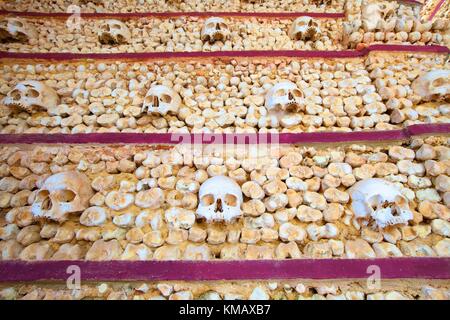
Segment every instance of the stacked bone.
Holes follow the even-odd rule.
[[[244,147],[231,150],[222,146],[205,147],[200,157],[187,145],[161,149],[142,146],[104,147],[34,147],[30,149],[3,147],[1,154],[0,204],[3,212],[0,231],[1,259],[44,260],[67,260],[76,259],[99,260],[174,260],[247,259],[328,258],[334,257],[365,258],[400,256],[450,256],[450,181],[448,175],[450,149],[446,137],[431,137],[424,139],[414,139],[410,144],[375,147],[360,145],[330,148],[288,146],[258,151],[257,157]]]
[[[416,44],[449,44],[449,28],[448,19],[437,18],[433,22],[420,20],[409,6],[401,5],[396,13],[396,2],[391,2],[381,9],[379,3],[371,3],[358,8],[355,15],[353,8],[348,8],[348,22],[332,19],[320,19],[304,16],[292,20],[268,18],[270,19],[219,18],[199,19],[191,17],[174,18],[170,19],[150,18],[133,19],[121,21],[112,19],[81,20],[80,25],[68,27],[64,20],[58,19],[43,20],[28,18],[2,18],[0,25],[0,49],[15,52],[72,52],[76,53],[103,52],[219,51],[242,50],[331,50],[354,48],[361,44],[366,45],[377,43]],[[222,26],[219,33],[221,37],[204,42],[205,34],[212,32],[218,20]]]
[[[328,147],[278,146],[270,150],[259,149],[257,158],[238,147],[206,146],[200,155],[186,145],[174,147],[129,145],[121,146],[7,146],[0,149],[0,260],[238,260],[307,258],[316,259],[331,258],[450,257],[450,148],[448,137],[436,136],[380,145],[353,144]],[[51,133],[132,132],[160,133],[215,132],[219,133],[387,130],[418,123],[445,123],[449,121],[449,66],[444,55],[411,53],[390,55],[371,53],[368,57],[352,59],[275,59],[206,61],[147,61],[15,62],[2,61],[0,87],[0,133]],[[448,44],[448,24],[440,19],[430,23],[419,21],[418,8],[396,2],[346,1],[347,22],[303,16],[296,19],[181,18],[167,19],[153,18],[122,20],[86,19],[80,28],[71,30],[59,19],[7,18],[0,24],[1,50],[17,52],[144,52],[284,49],[335,50],[371,43]],[[8,284],[0,286],[0,299],[291,299],[450,299],[448,282],[418,280],[413,282],[397,280],[383,284],[383,289],[369,289],[361,282],[274,281],[210,283],[199,282],[103,283],[84,285],[81,290],[69,292],[60,286]],[[291,11],[341,12],[344,1],[164,1],[118,1],[79,1],[82,8],[93,12],[114,11],[119,3],[120,11],[217,11]],[[68,1],[43,1],[3,2],[4,8],[45,11],[67,11]],[[339,40],[345,30],[344,44]]]
[[[437,19],[443,19],[448,21],[450,18],[450,14],[449,5],[448,1],[444,0],[428,0],[430,1],[426,1],[421,11],[421,15],[424,20],[433,21]]]
[[[366,58],[331,60],[289,59],[263,59],[259,61],[234,60],[229,62],[108,62],[3,64],[0,91],[0,131],[4,133],[72,133],[107,132],[178,132],[252,133],[261,132],[346,131],[367,130],[373,128],[380,130],[395,129],[418,123],[444,123],[449,121],[449,106],[446,100],[449,94],[448,67],[444,55],[410,54],[387,55],[380,53],[374,53]]]
[[[2,9],[13,11],[61,12],[70,12],[74,5],[78,6],[81,12],[174,12],[222,12],[226,11],[231,12],[290,12],[294,11],[301,12],[341,12],[344,5],[345,0],[315,0],[311,1],[297,0],[215,0],[190,1],[170,0],[165,1],[153,0],[77,0],[73,1],[61,0],[54,1],[46,0],[37,1],[29,0],[19,2],[11,0],[2,1]]]
[[[296,20],[266,18],[262,19],[252,18],[235,18],[231,17],[199,19],[195,17],[181,17],[179,18],[146,18],[125,20],[107,19],[82,19],[79,28],[68,27],[65,20],[59,19],[13,18],[3,18],[3,29],[0,25],[3,34],[8,35],[8,23],[10,30],[15,24],[19,29],[23,39],[16,39],[12,36],[1,38],[0,50],[16,52],[62,52],[85,53],[151,52],[216,51],[263,50],[290,50],[294,49],[311,50],[335,50],[344,49],[339,42],[342,31],[342,19],[313,19],[309,17],[301,17]],[[210,33],[217,34],[217,38],[208,38]]]
[[[149,283],[145,282],[129,283],[109,283],[83,284],[80,290],[74,292],[63,286],[53,285],[8,285],[0,288],[0,299],[47,300],[100,299],[115,300],[183,300],[188,299],[211,300],[266,300],[270,299],[279,300],[302,300],[306,299],[319,300],[409,300],[417,299],[424,300],[443,300],[448,299],[449,293],[440,282],[435,282],[430,280],[417,282],[393,281],[383,283],[383,290],[379,291],[372,289],[367,289],[363,282],[335,281],[318,283],[309,281],[298,282],[294,281],[246,282],[228,282],[224,283],[214,282],[197,282],[193,283],[179,282],[169,282]]]
[[[385,43],[410,44],[430,45],[431,44],[449,44],[449,35],[450,25],[447,19],[436,18],[433,22],[420,18],[420,6],[412,6],[409,4],[398,3],[394,1],[377,1],[365,0],[359,5],[349,3],[347,7],[348,22],[344,23],[344,42],[351,48],[355,48],[360,44]]]

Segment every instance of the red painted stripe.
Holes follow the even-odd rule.
[[[366,278],[373,273],[367,270],[369,266],[379,266],[382,279],[411,279],[415,278],[428,279],[450,279],[450,258],[423,258],[352,259],[311,259],[277,260],[223,261],[109,261],[105,262],[83,261],[45,261],[35,262],[13,261],[0,261],[0,282],[9,282],[51,280],[66,280],[69,275],[66,271],[69,266],[75,265],[80,267],[82,281],[155,281],[178,280],[194,281],[215,280],[289,279],[359,279]]]
[[[0,144],[180,144],[262,144],[266,143],[273,144],[327,143],[352,142],[396,141],[409,139],[413,136],[434,134],[439,135],[446,134],[450,134],[450,124],[418,124],[406,128],[402,130],[339,132],[321,132],[299,133],[264,134],[187,134],[157,133],[98,133],[76,134],[0,134]]]
[[[119,59],[122,60],[128,59],[137,60],[162,59],[166,59],[189,58],[193,59],[204,58],[272,58],[288,57],[299,58],[353,58],[365,56],[369,53],[373,51],[408,52],[443,53],[450,54],[450,49],[444,46],[434,45],[388,45],[372,45],[360,50],[326,51],[286,50],[267,51],[261,50],[237,51],[192,52],[153,52],[131,53],[90,53],[86,54],[70,53],[32,53],[10,52],[0,51],[0,59],[24,59],[64,61],[69,60],[84,60],[88,59],[101,60]]]
[[[364,51],[302,51],[298,50],[262,51],[248,50],[250,51],[225,51],[203,52],[154,52],[132,53],[90,53],[86,54],[70,53],[32,53],[10,52],[0,51],[0,58],[19,59],[29,59],[56,60],[60,61],[64,60],[105,59],[133,59],[138,60],[182,58],[191,58],[195,59],[200,58],[249,58],[284,57],[314,58],[320,57],[325,58],[338,58],[357,57],[365,55]]]
[[[104,18],[127,19],[133,19],[149,17],[165,18],[188,17],[194,17],[207,18],[212,16],[225,17],[247,17],[266,18],[270,19],[275,18],[281,19],[285,18],[290,19],[302,16],[308,16],[316,18],[327,18],[332,19],[345,18],[345,13],[331,13],[309,12],[147,12],[117,13],[80,13],[80,17],[87,19],[100,19]],[[23,17],[52,18],[62,18],[66,19],[74,13],[58,12],[24,12],[16,11],[0,10],[0,15],[13,15]]]
[[[437,134],[435,135],[444,134],[450,134],[450,124],[415,124],[417,125],[412,125],[405,128],[405,134],[409,137],[422,135],[426,135]]]
[[[428,19],[430,21],[432,21],[437,13],[438,13],[440,9],[446,0],[440,0],[439,2],[433,10],[430,15]]]
[[[450,53],[450,49],[446,46],[434,45],[406,45],[384,44],[375,44],[369,46],[368,49],[370,51],[385,51],[416,52],[439,53]]]

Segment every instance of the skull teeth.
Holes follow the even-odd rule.
[[[222,33],[215,31],[217,32],[213,32],[209,38],[209,42],[211,43],[216,41],[220,41],[223,40],[224,37]]]
[[[310,29],[309,27],[305,33],[305,37],[309,39],[310,39],[314,38],[317,32],[316,28],[314,27],[310,27]]]
[[[290,102],[288,103],[287,103],[284,109],[286,110],[284,111],[292,112],[296,112],[300,111],[300,107],[298,103],[294,102]]]
[[[7,106],[11,107],[15,107],[28,112],[28,111],[32,110],[32,106],[26,106],[25,104],[18,102],[5,102],[4,104]]]

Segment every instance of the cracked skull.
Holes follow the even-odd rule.
[[[409,220],[413,219],[413,214],[409,207],[407,199],[394,184],[385,180],[377,178],[373,178],[360,181],[351,187],[349,191],[352,201],[352,209],[356,219],[367,219],[371,217],[379,228],[382,229],[392,225],[407,224]]]
[[[217,17],[212,17],[204,21],[204,25],[201,32],[201,37],[202,41],[208,41],[209,43],[213,43],[216,41],[225,41],[229,35],[229,30],[226,24],[224,19]]]
[[[126,25],[122,22],[118,20],[111,19],[105,21],[102,25],[98,33],[99,41],[103,44],[107,44],[112,45],[129,43],[131,39],[131,33]]]
[[[0,42],[9,42],[14,41],[23,42],[27,42],[31,39],[37,39],[38,34],[34,26],[28,23],[24,20],[19,18],[8,18],[0,22]]]
[[[47,178],[40,189],[37,193],[31,209],[32,213],[35,217],[40,217],[62,222],[67,220],[69,214],[84,211],[89,205],[89,201],[94,193],[90,186],[90,182],[86,175],[82,173],[74,171],[64,172],[55,174]]]
[[[18,83],[6,96],[3,101],[4,106],[16,107],[20,110],[23,110],[30,113],[38,110],[39,109],[46,110],[50,108],[55,108],[59,103],[59,97],[55,90],[41,82],[32,80],[27,80]]]
[[[165,115],[169,113],[173,114],[177,114],[179,109],[181,105],[181,98],[178,93],[174,90],[166,86],[162,85],[157,85],[150,88],[145,97],[143,103],[142,112],[146,112],[149,114],[156,114]]]
[[[229,222],[241,215],[241,205],[243,201],[243,195],[240,186],[231,178],[224,176],[214,176],[203,183],[199,190],[199,205],[197,209],[197,215],[202,218],[204,218],[208,221],[222,221]]]
[[[288,81],[284,81],[274,85],[268,92],[265,98],[265,106],[269,112],[299,112],[304,110],[304,95],[302,91],[293,83]]]
[[[450,95],[450,70],[433,70],[422,75],[415,79],[411,86],[415,94],[419,95],[423,100],[427,100],[448,99]]]
[[[300,17],[294,20],[292,24],[289,32],[290,38],[297,41],[300,40],[306,41],[310,40],[314,40],[318,37],[321,32],[320,28],[317,22],[310,17]]]

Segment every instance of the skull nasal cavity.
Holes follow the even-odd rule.
[[[42,202],[41,207],[42,210],[50,210],[52,207],[52,203],[50,198],[49,197],[45,198]]]
[[[158,107],[159,105],[159,100],[157,96],[154,96],[153,99],[153,103],[154,107]]]
[[[216,209],[215,211],[218,212],[223,212],[223,208],[222,201],[220,198],[217,200]]]
[[[289,92],[288,95],[289,100],[295,99],[294,98],[291,92]]]

